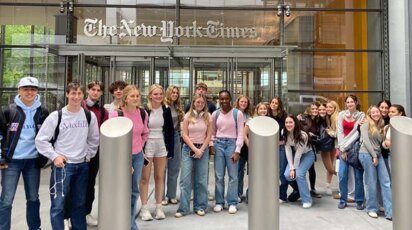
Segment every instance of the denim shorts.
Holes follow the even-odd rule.
[[[167,156],[167,152],[164,140],[163,138],[149,138],[146,143],[144,152],[146,157],[152,158],[155,157],[163,157]]]

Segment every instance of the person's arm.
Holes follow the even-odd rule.
[[[99,129],[97,119],[94,113],[91,113],[91,119],[90,124],[88,129],[87,144],[86,157],[87,161],[88,161],[96,155],[99,145]]]
[[[294,163],[294,168],[296,169],[298,168],[300,164],[300,160],[303,154],[304,154],[304,150],[306,149],[307,143],[309,138],[306,133],[302,133],[304,142],[302,143],[297,143],[295,146],[295,152]]]
[[[149,132],[148,125],[149,116],[147,112],[145,111],[144,110],[145,115],[145,119],[146,120],[142,121],[143,125],[143,130],[141,134],[142,141],[142,145],[143,147],[148,139]]]
[[[377,158],[377,155],[374,149],[370,140],[369,130],[369,124],[368,122],[364,122],[360,127],[361,133],[362,142],[368,152],[373,158]]]
[[[208,148],[211,138],[212,134],[212,127],[213,126],[209,125],[208,124],[207,129],[206,136],[204,141],[200,149],[200,150],[203,156],[203,154],[206,148]],[[209,124],[212,122],[211,118],[210,120],[209,118]],[[201,157],[200,155],[199,159]],[[210,116],[209,117],[210,119]]]
[[[50,142],[54,135],[58,120],[58,111],[55,111],[49,115],[43,123],[35,139],[35,144],[37,149],[40,154],[48,158],[52,161],[53,161],[59,156],[60,156],[55,150],[53,146]]]
[[[190,139],[189,134],[188,128],[189,126],[188,116],[185,116],[185,117],[182,123],[182,127],[181,134],[182,138],[185,143],[191,150],[195,151],[197,149],[194,145]]]
[[[293,152],[290,144],[289,141],[286,140],[285,149],[286,156],[290,170],[294,170],[295,168],[294,169],[293,158]]]
[[[213,143],[216,139],[216,130],[217,132],[216,126],[217,120],[216,116],[216,112],[217,111],[213,112],[211,116],[212,118],[211,127],[212,125],[212,133],[211,140],[209,144],[209,146],[213,147],[214,145],[214,143]]]
[[[237,128],[236,133],[237,131],[236,146],[235,153],[240,154],[241,149],[244,143],[244,123],[243,113],[239,111],[238,112],[237,117],[237,121],[235,121],[237,124]],[[234,113],[235,111],[233,110],[232,112]]]
[[[246,125],[244,127],[244,144],[249,147],[249,140],[248,135],[249,131],[249,127],[250,126]]]

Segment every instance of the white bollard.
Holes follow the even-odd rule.
[[[133,124],[130,119],[123,117],[119,117],[110,119],[103,123],[100,129],[100,143],[99,188],[99,208],[98,215],[99,221],[98,230],[127,229],[131,229],[131,175],[132,147],[132,130]]]
[[[390,119],[391,131],[391,159],[392,157],[391,169],[393,204],[393,230],[407,230],[411,229],[412,223],[412,219],[409,212],[412,205],[412,201],[411,197],[412,191],[412,185],[411,181],[412,175],[411,165],[412,159],[412,119],[404,116],[398,116]]]
[[[260,116],[252,119],[249,123],[249,163],[249,196],[248,229],[259,230],[279,230],[279,155],[279,125],[274,119],[267,117]]]

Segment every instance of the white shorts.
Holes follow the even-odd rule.
[[[149,138],[146,143],[145,146],[145,150],[144,152],[146,157],[152,158],[155,157],[163,157],[167,156],[167,152],[164,140],[163,138]]]

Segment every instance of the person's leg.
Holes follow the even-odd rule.
[[[355,201],[358,205],[358,206],[363,204],[365,199],[364,191],[363,174],[364,173],[363,169],[360,169],[354,168],[355,178]],[[377,184],[375,181],[375,189],[377,185]],[[375,172],[376,174],[376,170],[375,168]],[[375,195],[376,197],[376,192]],[[358,208],[359,210],[359,207]]]
[[[238,203],[237,188],[238,190],[238,161],[234,162],[231,157],[232,157],[233,153],[235,152],[236,144],[235,140],[229,140],[225,150],[225,157],[227,168],[229,179],[227,193],[227,202],[229,206],[231,205],[235,205],[235,207]]]
[[[300,162],[299,166],[296,170],[296,181],[298,185],[299,189],[299,193],[302,201],[304,203],[312,203],[312,199],[310,193],[306,178],[306,172],[312,167],[314,163],[315,157],[314,153],[311,150],[310,152],[303,154],[300,160]]]
[[[315,190],[316,180],[316,173],[314,165],[314,162],[311,167],[309,169],[309,175],[310,187],[311,191],[315,191],[316,189]]]
[[[133,154],[132,159],[132,165],[133,169],[132,178],[132,182],[131,203],[131,228],[132,230],[136,230],[138,229],[136,221],[137,209],[137,202],[140,194],[139,185],[142,172],[142,170],[144,163],[144,158],[143,151],[137,154]]]
[[[289,184],[285,176],[285,171],[288,164],[286,156],[285,147],[284,145],[279,145],[279,177],[280,181],[279,194],[279,199],[281,199],[283,201],[287,201],[287,192],[288,184]]]
[[[41,224],[40,215],[39,211],[40,211],[39,191],[40,181],[40,168],[36,168],[36,159],[28,159],[24,160],[25,164],[22,173],[24,183],[26,199],[27,204],[26,205],[26,219],[30,230],[34,229],[36,230],[40,228]]]
[[[153,163],[153,158],[146,158],[149,160],[149,164],[147,166],[143,167],[142,172],[140,183],[140,196],[142,204],[143,205],[147,205],[148,201],[148,189],[151,171]]]
[[[377,200],[377,171],[374,165],[373,164],[371,156],[367,153],[360,153],[359,156],[359,160],[361,164],[364,169],[365,175],[366,197],[366,203],[365,201],[367,211],[376,213],[378,211]]]
[[[12,206],[19,180],[20,174],[23,168],[23,164],[21,160],[13,160],[8,164],[8,168],[1,170],[1,186],[2,188],[0,200],[0,229],[11,229],[11,214]]]
[[[167,190],[166,197],[169,199],[176,199],[177,183],[178,178],[182,160],[181,149],[180,134],[179,132],[175,132],[174,145],[174,157],[170,159],[168,159],[167,164]]]
[[[216,140],[214,144],[215,152],[214,160],[215,172],[215,195],[216,205],[220,205],[223,207],[225,203],[224,196],[225,186],[224,182],[225,172],[226,165],[224,152],[225,150],[223,143],[219,140]]]
[[[244,184],[245,167],[247,159],[242,155],[241,155],[239,159],[238,168],[238,196],[239,198],[243,196]]]
[[[345,205],[340,208],[342,208],[345,206],[346,206],[348,194],[348,170],[349,166],[348,163],[339,156],[339,174],[338,172],[339,178],[339,182],[340,200],[340,204]]]
[[[200,210],[206,211],[208,204],[207,178],[208,167],[209,163],[209,153],[208,149],[206,149],[203,154],[201,158],[199,159],[194,160],[194,169],[195,173],[194,180],[195,185],[194,196],[194,205],[193,203],[194,211],[196,212]]]
[[[62,168],[58,168],[52,165],[52,169],[50,181],[50,197],[51,199],[50,218],[52,229],[64,229],[64,208],[65,198],[68,194],[69,189],[71,185],[72,178],[76,171],[73,164],[67,164]]]
[[[349,200],[353,201],[355,198],[355,177],[354,168],[352,166],[348,165],[347,186],[348,196],[348,200]]]
[[[155,190],[155,196],[156,204],[161,204],[163,196],[164,188],[165,184],[164,183],[164,173],[166,166],[167,162],[167,158],[165,157],[154,157],[153,160],[154,166],[154,170]]]
[[[89,165],[89,175],[87,184],[86,201],[86,215],[90,214],[92,210],[94,199],[95,201],[95,190],[96,178],[98,173],[99,167],[99,151],[98,151],[95,157],[90,160]]]
[[[77,230],[87,230],[86,217],[86,195],[88,179],[89,167],[89,163],[74,164],[75,169],[75,173],[72,178],[70,185],[71,185],[72,209],[71,213],[71,217],[72,229]]]
[[[192,186],[192,173],[193,163],[194,159],[189,155],[190,149],[186,144],[184,144],[182,150],[182,163],[180,177],[180,203],[177,212],[186,215],[190,212],[190,198]]]
[[[380,156],[379,161],[377,168],[378,176],[381,190],[382,198],[384,206],[385,216],[387,218],[392,218],[392,198],[391,183],[388,171],[383,159]]]

